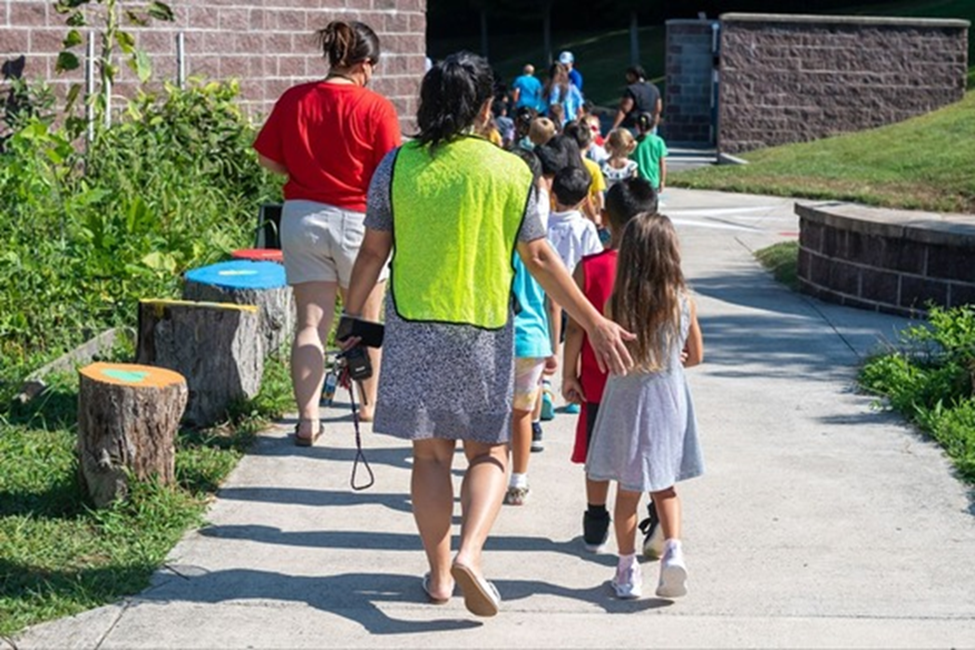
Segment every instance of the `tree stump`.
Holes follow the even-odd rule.
[[[286,283],[284,267],[280,264],[266,261],[234,260],[192,270],[186,273],[183,294],[185,300],[252,305],[259,307],[261,315],[261,334],[265,342],[265,353],[269,354],[276,351],[293,337],[295,322],[295,310],[292,290]]]
[[[156,476],[163,485],[174,482],[175,435],[188,398],[187,382],[176,372],[142,365],[102,363],[98,362],[79,370],[80,380],[78,407],[78,451],[82,484],[96,507],[102,508],[119,498],[125,498],[128,491],[127,472],[140,481]]]
[[[236,401],[253,397],[259,392],[264,368],[264,342],[260,332],[260,313],[256,306],[165,300],[142,300],[139,307],[138,339],[136,353],[138,363],[168,368],[185,376],[190,392],[184,420],[196,426],[207,426],[225,417],[231,404]]]

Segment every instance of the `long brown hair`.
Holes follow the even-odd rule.
[[[682,272],[678,238],[671,219],[661,214],[641,213],[629,221],[623,231],[618,255],[616,280],[609,302],[609,316],[625,329],[634,333],[637,338],[628,344],[637,368],[645,372],[653,372],[666,368],[668,361],[667,353],[679,335],[680,317],[680,294],[687,290]]]
[[[555,61],[550,68],[548,78],[544,86],[545,102],[549,101],[553,88],[557,87],[559,91],[558,97],[560,102],[564,101],[568,93],[570,81],[567,67],[563,64]]]

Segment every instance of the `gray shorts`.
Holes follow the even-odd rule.
[[[281,221],[280,236],[288,285],[294,285],[309,282],[334,282],[343,288],[348,288],[354,263],[363,239],[365,214],[307,200],[289,200],[284,203]],[[385,280],[389,270],[384,268],[379,281]]]

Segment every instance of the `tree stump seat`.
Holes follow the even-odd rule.
[[[215,264],[189,271],[184,275],[183,300],[252,305],[258,306],[261,316],[260,330],[265,342],[265,355],[276,351],[293,336],[295,324],[295,311],[292,289],[287,285],[283,265],[274,262],[239,259]]]
[[[138,333],[136,359],[139,363],[171,369],[186,376],[189,394],[184,421],[196,426],[208,426],[227,416],[229,407],[236,401],[254,397],[259,392],[264,368],[264,339],[260,332],[260,312],[257,306],[222,303],[169,300],[142,300],[139,306]]]
[[[155,476],[163,484],[171,484],[175,479],[175,439],[188,397],[187,383],[183,376],[170,370],[142,365],[97,362],[81,368],[78,404],[78,437],[79,473],[84,488],[97,508],[104,507],[128,494],[127,472],[139,480],[145,480]]]

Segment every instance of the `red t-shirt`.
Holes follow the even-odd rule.
[[[253,145],[257,152],[287,168],[290,177],[284,187],[284,198],[290,200],[305,199],[360,212],[365,212],[367,190],[375,169],[388,152],[401,144],[401,136],[397,114],[391,102],[377,93],[353,84],[324,83],[320,81],[301,85],[288,89],[277,102]]]
[[[571,460],[575,463],[585,463],[589,441],[586,426],[588,415],[588,403],[601,403],[607,381],[608,375],[600,371],[594,351],[586,334],[583,341],[580,369],[580,380],[587,404],[583,404],[577,425],[574,445]],[[616,276],[618,252],[610,248],[599,253],[582,257],[580,262],[584,274],[583,293],[593,306],[603,313],[613,290]]]

